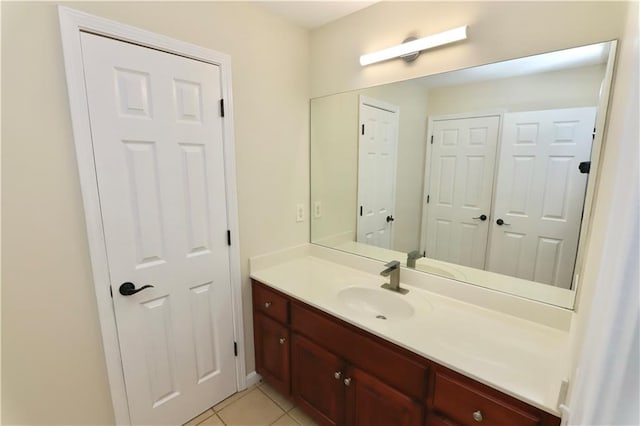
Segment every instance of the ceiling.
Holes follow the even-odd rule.
[[[280,16],[307,29],[314,29],[332,21],[336,20],[376,3],[381,0],[369,1],[314,1],[300,0],[298,1],[259,1],[258,4],[275,14]]]

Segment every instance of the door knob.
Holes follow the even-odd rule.
[[[124,282],[119,288],[120,295],[127,296],[133,295],[147,288],[152,288],[155,286],[151,285],[145,285],[137,289],[135,288],[135,284],[134,284],[130,282]]]
[[[389,223],[394,221],[395,220],[393,216],[391,215],[390,215],[386,217],[386,222]]]
[[[496,220],[496,224],[500,226],[505,225],[510,225],[510,224],[503,221],[504,220],[500,218]]]
[[[481,221],[485,221],[487,218],[488,217],[484,214],[483,214],[478,217],[471,218],[474,219],[480,219]]]
[[[350,386],[351,380],[351,378],[345,378],[344,381],[343,380],[345,386]]]
[[[286,338],[283,337],[279,339],[279,343],[282,345],[286,342]]]
[[[334,377],[337,381],[338,380],[341,378],[342,372],[338,371],[334,372]]]

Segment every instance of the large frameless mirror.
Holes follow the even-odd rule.
[[[612,72],[615,41],[580,47],[311,99],[311,242],[383,261],[400,260],[407,267],[571,309],[592,199],[601,141],[596,127],[603,122]]]

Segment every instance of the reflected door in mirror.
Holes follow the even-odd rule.
[[[396,179],[396,165],[398,134],[398,108],[392,105],[366,97],[360,97],[360,120],[358,167],[358,201],[357,224],[357,241],[384,248],[391,248],[393,243],[393,220],[395,205]]]
[[[488,270],[570,289],[578,244],[587,178],[579,169],[580,162],[588,161],[590,157],[596,111],[594,107],[534,111],[504,114],[504,119],[495,202]]]
[[[432,120],[431,168],[427,209],[427,236],[426,253],[427,257],[466,266],[484,269],[489,225],[487,218],[490,213],[496,148],[498,140],[499,115],[490,116]]]

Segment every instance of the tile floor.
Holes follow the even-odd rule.
[[[184,426],[209,425],[252,426],[265,426],[269,425],[282,426],[311,426],[317,424],[312,420],[297,407],[292,404],[289,400],[266,383],[262,382],[243,391],[233,395],[186,423]]]

